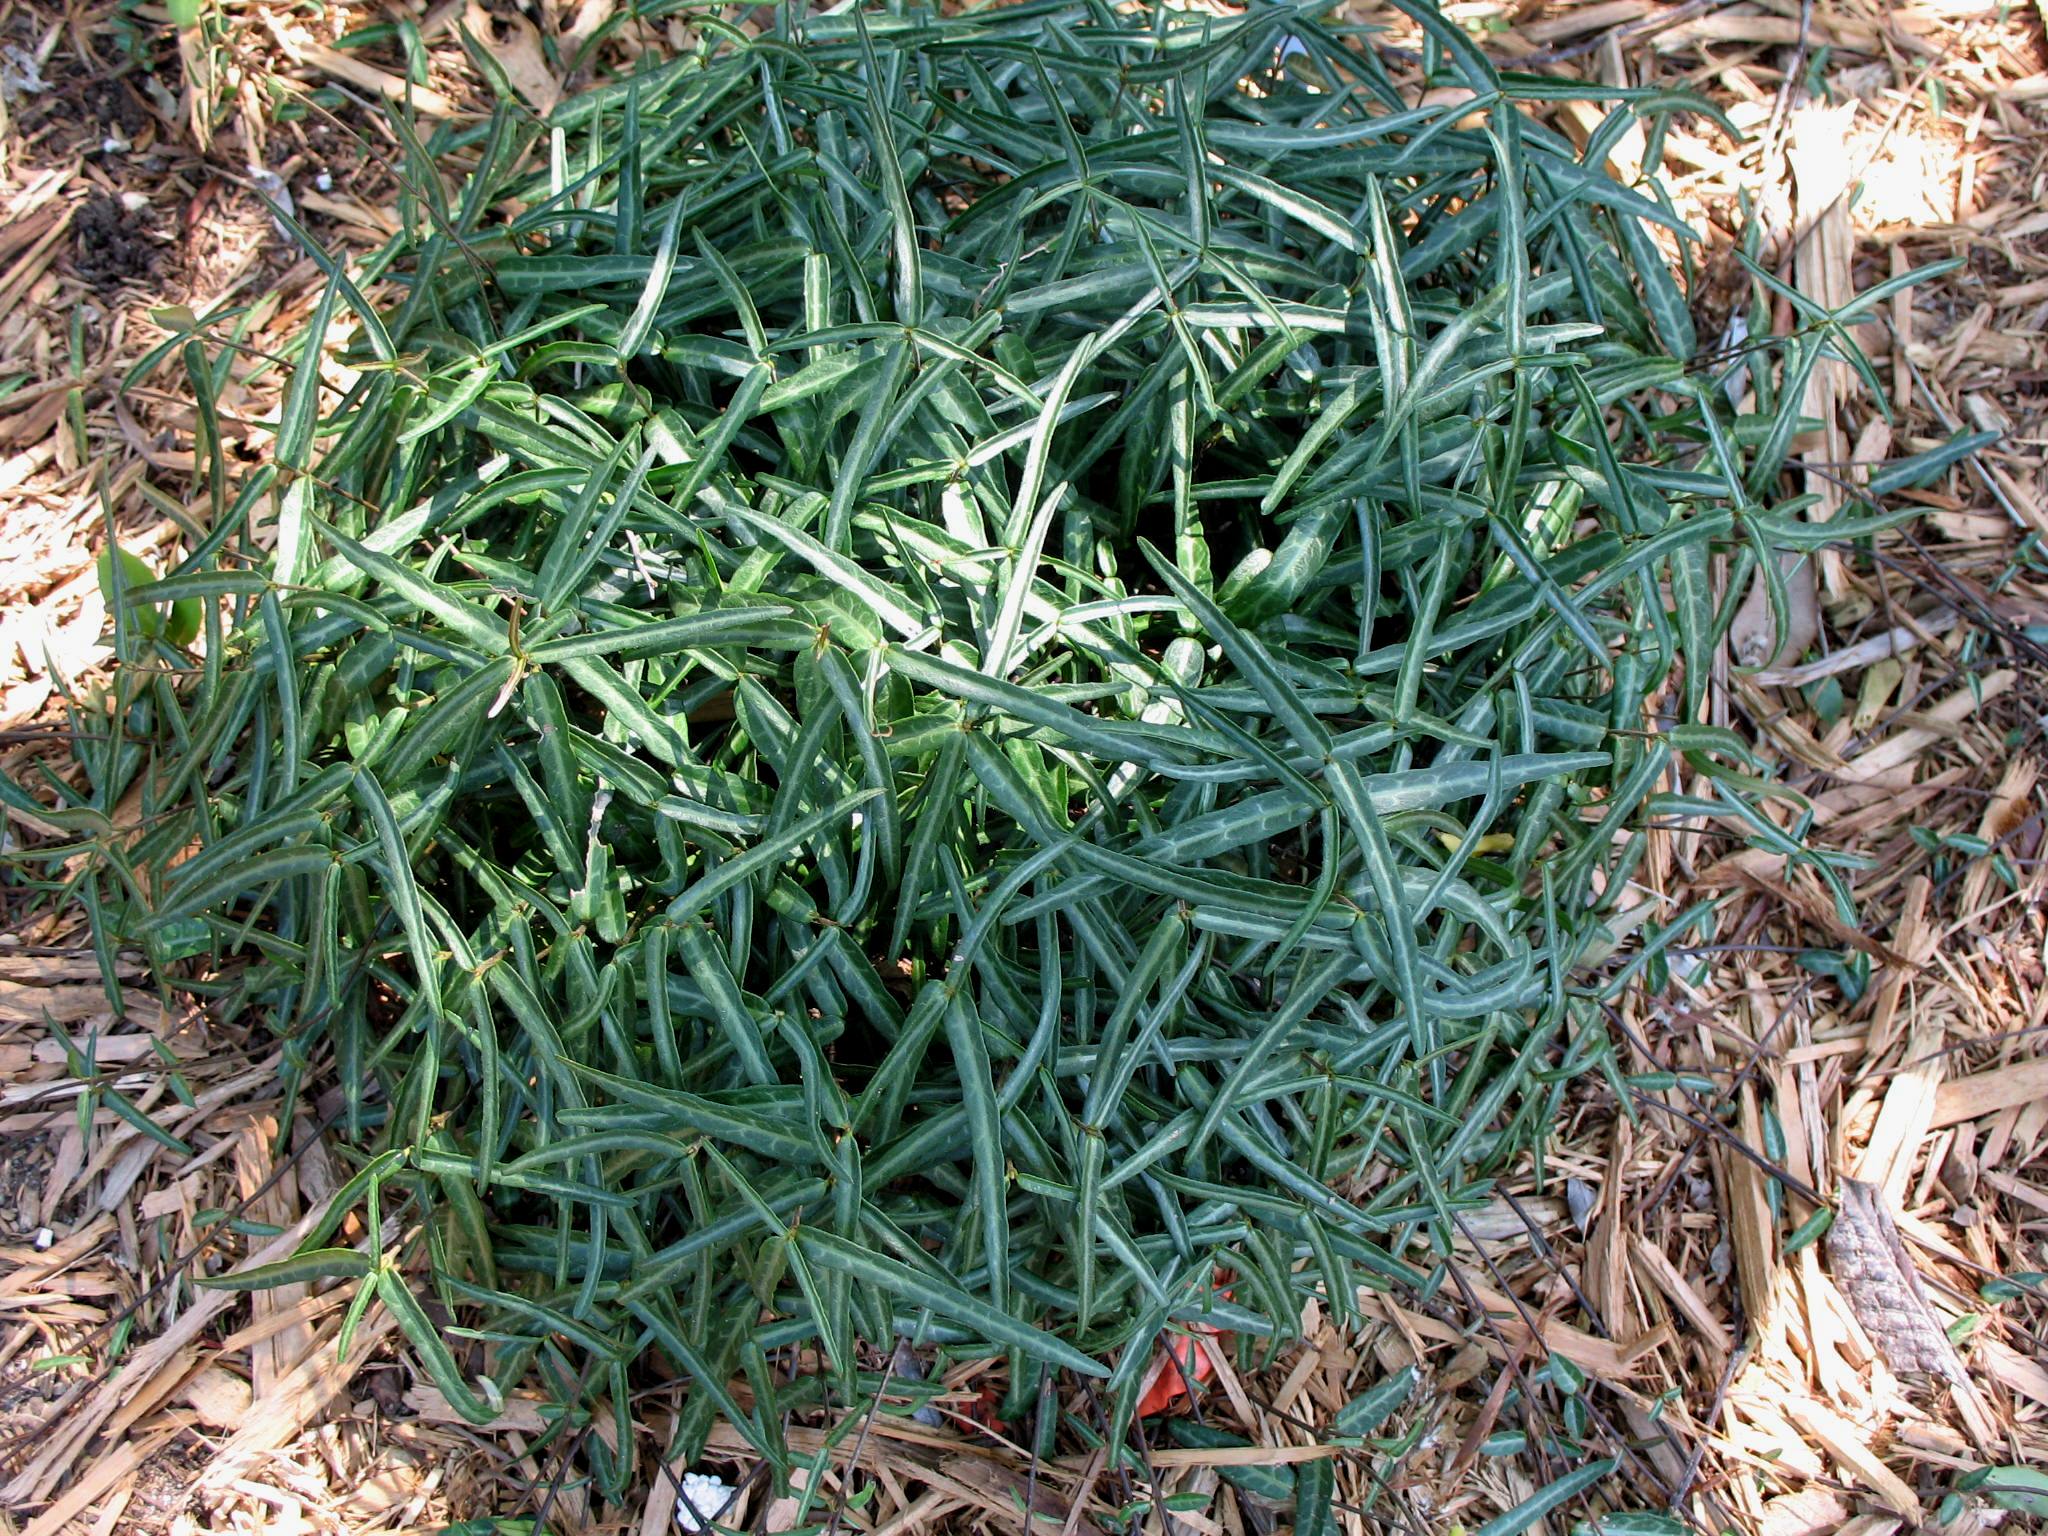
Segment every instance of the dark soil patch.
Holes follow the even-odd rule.
[[[208,1463],[211,1449],[197,1437],[189,1434],[179,1437],[144,1464],[137,1474],[133,1495],[124,1515],[121,1529],[133,1536],[166,1536],[180,1515],[191,1513],[191,1490]]]
[[[103,291],[127,281],[149,277],[155,269],[159,247],[152,235],[152,220],[147,210],[131,211],[116,197],[100,193],[86,203],[74,215],[77,270],[81,278]]]
[[[0,1155],[0,1235],[13,1240],[27,1238],[36,1231],[47,1176],[55,1161],[57,1141],[54,1135],[46,1131],[15,1138]]]
[[[93,76],[82,83],[82,96],[86,111],[105,133],[130,141],[139,136],[150,122],[149,111],[123,78]]]

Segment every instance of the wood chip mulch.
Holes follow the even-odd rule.
[[[1555,1354],[1583,1375],[1590,1447],[1622,1459],[1609,1492],[1702,1528],[1777,1536],[1983,1530],[2029,1518],[1951,1492],[1970,1468],[2048,1463],[2048,1032],[2044,732],[2048,705],[2048,45],[2039,8],[1990,0],[1450,1],[1445,8],[1509,68],[1702,92],[1730,115],[1744,142],[1693,116],[1663,138],[1667,188],[1707,238],[1691,258],[1703,346],[1739,353],[1748,281],[1729,254],[1754,216],[1765,266],[1827,306],[1905,268],[1956,256],[1961,268],[1881,306],[1856,329],[1888,392],[1880,402],[1846,366],[1816,371],[1800,458],[1817,516],[1850,516],[1871,467],[1976,430],[2001,438],[1904,496],[1926,514],[1875,539],[1875,558],[1832,551],[1791,575],[1797,646],[1774,655],[1767,611],[1745,609],[1711,693],[1712,722],[1740,730],[1791,790],[1765,813],[1825,851],[1850,910],[1812,862],[1784,857],[1733,816],[1675,816],[1655,832],[1615,932],[1617,975],[1637,930],[1704,915],[1606,1006],[1616,1071],[1637,1081],[1625,1106],[1590,1076],[1566,1097],[1550,1149],[1468,1219],[1453,1309],[1367,1298],[1365,1326],[1341,1327],[1311,1304],[1308,1345],[1251,1375],[1218,1350],[1204,1417],[1253,1441],[1242,1453],[1151,1444],[1151,1470],[1182,1531],[1262,1536],[1302,1516],[1258,1499],[1232,1473],[1332,1456],[1341,1530],[1474,1529],[1539,1486],[1529,1457],[1496,1453],[1502,1434],[1556,1421]],[[323,1079],[283,1102],[277,1041],[192,999],[169,1008],[133,974],[114,1008],[74,911],[23,884],[0,885],[0,1532],[411,1532],[495,1515],[561,1530],[668,1531],[680,1473],[703,1469],[745,1483],[751,1454],[726,1434],[696,1470],[661,1463],[680,1389],[635,1401],[639,1484],[623,1506],[564,1480],[536,1406],[516,1397],[484,1432],[456,1423],[373,1310],[340,1356],[345,1290],[295,1289],[246,1298],[191,1280],[287,1252],[340,1182]],[[332,18],[255,0],[212,49],[177,48],[145,6],[0,4],[0,772],[62,771],[63,708],[105,676],[105,616],[90,563],[108,534],[159,566],[209,513],[177,367],[122,385],[166,305],[250,310],[220,410],[230,463],[260,462],[277,418],[275,351],[306,323],[319,274],[285,244],[257,194],[284,195],[329,247],[361,255],[392,227],[391,138],[368,99],[408,89],[398,48],[341,49]],[[953,1371],[938,1427],[887,1417],[822,1460],[821,1509],[872,1483],[838,1518],[861,1536],[1023,1525],[1027,1493],[1045,1531],[1106,1530],[1138,1488],[1083,1456],[1040,1465],[987,1430],[973,1362]],[[469,11],[531,102],[568,84],[542,44],[593,35],[610,0]],[[1389,1428],[1422,1428],[1402,1457],[1327,1448],[1334,1411],[1385,1375],[1412,1364],[1427,1387]],[[414,105],[458,119],[486,102],[442,6],[410,9],[430,65]],[[786,1530],[797,1506],[749,1492],[725,1523]],[[86,1094],[98,1085],[126,1094],[182,1145],[154,1140]],[[1388,5],[1346,5],[1398,50],[1413,29]],[[1651,149],[1638,129],[1613,141],[1610,165],[1633,178]],[[1584,143],[1604,109],[1564,103],[1549,118]],[[663,47],[667,24],[622,29],[607,47]],[[823,1448],[827,1424],[792,1425],[793,1448]],[[45,830],[10,812],[9,846]]]

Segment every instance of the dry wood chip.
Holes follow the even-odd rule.
[[[1952,630],[1959,621],[1954,613],[1943,612],[1929,615],[1912,626],[1901,625],[1843,648],[1817,661],[1783,668],[1767,668],[1755,674],[1752,680],[1761,685],[1802,687],[1840,673],[1863,670],[1884,659],[1907,653],[1928,639]]]
[[[2005,838],[2023,823],[2040,774],[2040,764],[2032,757],[2018,756],[2010,762],[1984,810],[1976,830],[1977,836],[1994,845]],[[1994,875],[1991,859],[1987,856],[1975,861],[1965,878],[1956,909],[1960,918],[1972,918],[1979,910]]]
[[[1505,1359],[1509,1349],[1528,1339],[1528,1331],[1513,1303],[1497,1292],[1475,1283],[1469,1288],[1492,1320],[1493,1328],[1470,1340],[1458,1327],[1404,1307],[1377,1293],[1360,1290],[1357,1303],[1365,1314],[1395,1323],[1412,1337],[1462,1345],[1475,1341],[1497,1360]],[[1625,1384],[1646,1341],[1652,1343],[1669,1333],[1668,1325],[1651,1331],[1627,1349],[1550,1318],[1543,1321],[1543,1345],[1622,1394],[1630,1393]]]
[[[1889,964],[1908,964],[1895,950],[1842,921],[1826,898],[1812,890],[1791,884],[1790,878],[1777,878],[1786,873],[1787,863],[1785,856],[1767,848],[1751,848],[1729,855],[1702,872],[1695,883],[1704,889],[1747,885],[1793,911],[1840,942]]]
[[[339,1324],[319,1335],[309,1355],[273,1381],[268,1392],[255,1399],[242,1425],[215,1453],[204,1477],[209,1486],[219,1486],[243,1472],[265,1454],[289,1443],[311,1422],[338,1399],[363,1366],[396,1328],[396,1318],[380,1307],[363,1319],[352,1340],[347,1358],[336,1358]]]
[[[499,1415],[487,1424],[475,1427],[478,1434],[495,1435],[511,1431],[538,1434],[546,1429],[548,1421],[542,1412],[543,1405],[540,1401],[517,1396],[507,1398]],[[448,1401],[440,1390],[425,1382],[418,1382],[406,1391],[404,1401],[413,1414],[429,1422],[468,1426],[469,1422]]]
[[[109,997],[97,983],[55,986],[0,981],[0,1021],[42,1025],[46,1019],[62,1025],[109,1017]],[[158,999],[149,993],[131,989],[123,992],[123,1008],[130,1018],[155,1029],[160,1023],[162,1010]]]
[[[680,1458],[664,1464],[657,1464],[652,1471],[638,1529],[638,1536],[665,1536],[674,1523],[677,1506],[677,1492],[690,1464],[688,1458]]]
[[[1794,45],[1802,40],[1800,18],[1719,12],[1693,18],[1656,33],[1652,41],[1657,53],[1670,53],[1703,44],[1747,44]],[[1838,46],[1864,52],[1877,51],[1878,31],[1867,24],[1835,18],[1832,28]],[[1809,27],[1806,34],[1810,40],[1817,29]]]
[[[1985,1339],[1975,1346],[1972,1359],[1981,1363],[1989,1375],[2010,1391],[2048,1408],[2048,1370],[2038,1361],[1995,1339]]]
[[[1601,3],[1575,5],[1563,13],[1520,25],[1516,30],[1522,38],[1541,47],[1549,47],[1597,31],[1601,31],[1639,20],[1650,13],[1648,0],[1601,0]]]
[[[1625,1311],[1628,1299],[1624,1276],[1627,1266],[1625,1224],[1628,1219],[1623,1192],[1627,1186],[1627,1170],[1633,1149],[1633,1134],[1627,1117],[1617,1117],[1613,1128],[1603,1186],[1606,1192],[1586,1244],[1582,1268],[1597,1320],[1609,1335],[1635,1331]]]
[[[1667,1297],[1718,1360],[1724,1360],[1735,1345],[1726,1327],[1695,1288],[1657,1245],[1638,1235],[1633,1241],[1632,1250],[1637,1269]]]
[[[1947,1059],[1942,1049],[1947,1034],[1941,1014],[1928,1008],[1917,1013],[1906,1042],[1906,1065],[1893,1076],[1886,1090],[1876,1125],[1857,1167],[1857,1179],[1875,1186],[1887,1200],[1901,1199],[1921,1143],[1928,1133],[1937,1093]],[[1872,1038],[1876,1040],[1887,1025],[1882,1021],[1873,1025]],[[1912,942],[1902,931],[1901,945]]]
[[[0,1245],[0,1263],[11,1272],[0,1277],[0,1297],[38,1289],[49,1278],[75,1263],[106,1239],[114,1225],[110,1218],[100,1215],[78,1230],[59,1239],[49,1248],[40,1252],[27,1245]]]
[[[23,1529],[22,1536],[54,1536],[131,1474],[172,1437],[170,1432],[161,1432],[144,1440],[128,1441],[94,1463]]]
[[[218,1365],[203,1368],[186,1381],[179,1390],[178,1397],[196,1412],[203,1424],[216,1429],[234,1429],[246,1419],[254,1397],[249,1383]]]
[[[1199,1334],[1194,1336],[1197,1344],[1216,1372],[1218,1384],[1244,1422],[1257,1422],[1249,1397],[1227,1352],[1222,1349],[1218,1340],[1212,1336]]]
[[[1930,1126],[1937,1129],[2031,1103],[2048,1096],[2048,1058],[2007,1064],[1988,1071],[1948,1081],[1937,1090]]]
[[[210,1289],[202,1292],[164,1332],[137,1348],[118,1375],[97,1385],[79,1404],[72,1405],[36,1446],[35,1454],[0,1491],[0,1502],[32,1502],[42,1498],[62,1479],[96,1433],[123,1404],[151,1387],[161,1372],[202,1334],[214,1317],[237,1299],[234,1292]],[[293,1251],[317,1218],[311,1213],[251,1254],[245,1267],[252,1268],[281,1259]]]
[[[562,83],[555,69],[549,65],[538,28],[514,11],[494,12],[470,0],[464,20],[471,33],[490,50],[515,90],[545,117],[562,98]]]
[[[895,1461],[897,1475],[916,1480],[1004,1520],[1014,1520],[1021,1511],[1029,1479],[999,1457],[978,1447],[940,1436],[910,1434],[902,1419],[879,1417],[862,1455],[871,1464],[884,1455]],[[1067,1531],[1096,1536],[1097,1526],[1083,1514],[1086,1500],[1076,1495],[1075,1468],[1058,1461],[1040,1462],[1033,1510],[1050,1530],[1050,1520],[1065,1516]],[[857,1438],[840,1427],[831,1432],[794,1425],[785,1432],[791,1449],[809,1457],[827,1450],[835,1463],[850,1460]],[[759,1454],[728,1424],[720,1423],[713,1428],[706,1448],[714,1454],[752,1459]],[[1090,1468],[1082,1467],[1078,1486],[1085,1489],[1092,1480]],[[1154,1452],[1154,1464],[1174,1452]],[[1331,1454],[1323,1448],[1309,1448],[1317,1454]]]
[[[1967,1457],[1970,1453],[1969,1444],[1964,1438],[1943,1426],[1930,1423],[1909,1423],[1901,1423],[1893,1433],[1893,1447],[1913,1454],[1915,1459],[1936,1458],[1949,1459]]]
[[[1319,1445],[1263,1445],[1198,1448],[1156,1448],[1150,1451],[1149,1460],[1154,1467],[1162,1469],[1186,1466],[1240,1466],[1283,1465],[1322,1460],[1345,1454],[1339,1447]]]
[[[1725,1167],[1724,1186],[1729,1209],[1728,1235],[1739,1293],[1754,1329],[1757,1352],[1766,1359],[1776,1359],[1783,1351],[1785,1320],[1778,1280],[1782,1272],[1778,1259],[1774,1220],[1761,1172],[1749,1160],[1724,1153],[1717,1159]],[[1739,1135],[1746,1146],[1763,1145],[1761,1118],[1754,1084],[1744,1083],[1739,1094]]]
[[[100,971],[98,961],[89,953],[37,954],[12,953],[0,949],[0,980],[28,985],[52,986],[67,982],[100,982]],[[145,974],[140,957],[128,952],[116,954],[116,972],[122,980],[137,980]]]
[[[1760,1466],[1789,1472],[1808,1479],[1826,1476],[1827,1465],[1783,1411],[1791,1396],[1799,1390],[1774,1376],[1765,1363],[1754,1390],[1729,1394],[1729,1448],[1747,1456]]]
[[[5,277],[0,279],[0,313],[12,307],[45,271],[57,244],[69,232],[76,205],[67,204],[62,214],[25,254],[8,271]]]
[[[177,1390],[200,1360],[201,1352],[196,1346],[182,1349],[109,1419],[104,1429],[104,1437],[109,1444],[123,1440],[134,1426],[142,1422],[170,1402]]]
[[[1847,1522],[1851,1513],[1849,1505],[1833,1490],[1818,1487],[1803,1489],[1772,1500],[1765,1505],[1762,1519],[1758,1527],[1758,1536],[1834,1536]]]
[[[423,115],[452,118],[458,111],[457,105],[441,92],[412,83],[344,52],[323,46],[315,46],[305,50],[306,62],[320,71],[363,89],[381,94],[394,101],[407,102]]]
[[[351,1287],[338,1286],[323,1293],[303,1297],[289,1309],[273,1312],[239,1329],[220,1342],[216,1352],[222,1356],[230,1355],[287,1330],[301,1328],[352,1300]]]
[[[276,1164],[271,1151],[279,1133],[276,1119],[261,1115],[245,1125],[232,1155],[239,1194],[247,1202],[251,1218],[279,1226],[287,1225],[297,1216],[296,1183],[289,1172],[272,1182]],[[312,1330],[301,1326],[266,1335],[250,1346],[251,1383],[258,1400],[269,1398],[277,1384],[307,1355],[312,1343]],[[254,1292],[249,1296],[252,1323],[260,1325],[274,1316],[290,1313],[310,1295],[305,1284],[291,1284]]]
[[[1962,688],[1922,714],[1928,724],[1902,730],[1870,748],[1847,764],[1838,776],[1850,782],[1867,781],[1909,763],[1943,738],[1939,726],[1957,724],[1972,717],[1987,703],[2011,689],[2018,676],[2008,669],[1986,673],[1977,689]]]
[[[1921,1518],[1921,1507],[1911,1488],[1892,1472],[1869,1446],[1867,1433],[1811,1400],[1787,1401],[1786,1410],[1790,1417],[1846,1471],[1900,1515],[1916,1522]]]

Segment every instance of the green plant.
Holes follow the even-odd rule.
[[[195,597],[172,601],[167,618],[160,604],[132,604],[133,618],[141,634],[150,639],[160,634],[174,646],[189,645],[197,636],[201,621],[201,601]],[[125,606],[126,591],[155,581],[156,573],[139,557],[111,542],[95,562],[96,579],[110,611]]]
[[[1757,817],[1733,737],[1694,724],[1721,632],[1709,557],[1814,539],[1775,495],[1797,413],[1733,420],[1651,229],[1686,237],[1651,185],[1623,188],[1518,105],[1588,94],[1653,124],[1698,102],[1497,74],[1463,34],[1417,7],[1431,69],[1477,94],[1451,108],[1410,106],[1370,51],[1293,6],[1219,18],[1044,2],[967,16],[762,13],[758,38],[706,20],[697,51],[567,100],[544,132],[515,108],[410,145],[403,233],[353,277],[331,261],[267,465],[231,492],[215,467],[216,519],[177,572],[126,599],[207,601],[201,666],[128,625],[119,679],[78,742],[86,787],[36,811],[91,844],[76,880],[105,944],[142,945],[161,981],[268,1020],[291,1079],[336,1075],[361,1169],[297,1257],[240,1285],[343,1274],[392,1308],[446,1394],[476,1417],[515,1382],[540,1383],[565,1440],[602,1410],[621,1422],[572,1442],[600,1487],[621,1485],[634,1386],[659,1370],[691,1382],[674,1450],[692,1455],[720,1415],[786,1470],[785,1411],[879,1401],[892,1338],[1007,1357],[1005,1417],[1032,1416],[1056,1372],[1096,1379],[1116,1439],[1162,1336],[1199,1320],[1257,1359],[1292,1336],[1306,1291],[1350,1315],[1358,1287],[1435,1290],[1462,1211],[1543,1137],[1573,1077],[1614,1070],[1597,1001],[1606,981],[1583,979],[1659,809]],[[411,1256],[330,1247],[347,1209],[419,1220],[438,1298],[485,1331],[437,1333],[405,1280]],[[324,393],[312,349],[338,313],[358,323],[347,396]],[[217,376],[197,320],[171,342],[208,414]],[[1828,316],[1792,341],[1779,402],[1844,330]],[[1593,1462],[1518,1512],[1532,1521],[1600,1479]],[[1681,752],[1724,799],[1661,793]],[[145,829],[128,843],[106,817],[138,785]]]

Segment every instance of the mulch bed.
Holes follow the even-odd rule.
[[[1204,1419],[1254,1442],[1238,1463],[1153,1436],[1152,1472],[1188,1531],[1261,1534],[1290,1520],[1231,1474],[1323,1456],[1335,1410],[1385,1374],[1413,1364],[1426,1384],[1394,1428],[1426,1423],[1405,1457],[1337,1453],[1337,1519],[1350,1531],[1473,1527],[1534,1490],[1532,1468],[1496,1438],[1522,1426],[1500,1387],[1558,1354],[1591,1380],[1586,1399],[1638,1500],[1746,1533],[1892,1532],[1955,1513],[1942,1500],[1967,1468],[2048,1459],[2048,1312],[2033,1285],[2048,1264],[2043,718],[2048,718],[2048,211],[2048,54],[2037,9],[1977,3],[1554,4],[1464,0],[1447,8],[1510,67],[1704,92],[1748,135],[1735,145],[1703,118],[1665,140],[1671,196],[1707,237],[1695,289],[1704,344],[1739,350],[1747,283],[1728,251],[1754,208],[1765,266],[1830,305],[1904,267],[1959,256],[1960,268],[1883,306],[1857,329],[1889,393],[1880,403],[1848,369],[1820,372],[1803,464],[1824,509],[1845,508],[1873,465],[1976,429],[2002,439],[1904,495],[1926,515],[1877,538],[1875,559],[1828,554],[1796,586],[1809,654],[1771,657],[1767,630],[1740,621],[1711,703],[1812,807],[1806,827],[1855,898],[1853,923],[1813,867],[1775,853],[1732,817],[1674,817],[1655,834],[1628,911],[1650,925],[1712,900],[1714,915],[1610,1001],[1616,1067],[1642,1083],[1627,1106],[1589,1086],[1568,1098],[1543,1165],[1521,1168],[1471,1226],[1462,1266],[1485,1316],[1378,1301],[1364,1330],[1315,1321],[1308,1347],[1244,1376],[1219,1352]],[[321,1099],[279,1100],[279,1046],[258,1028],[132,987],[112,1009],[77,913],[20,884],[0,890],[0,1508],[7,1530],[378,1532],[505,1515],[572,1530],[668,1530],[680,1472],[658,1462],[681,1388],[635,1402],[642,1481],[623,1508],[562,1482],[538,1412],[517,1398],[489,1431],[460,1426],[373,1315],[338,1356],[343,1292],[203,1292],[190,1278],[286,1250],[338,1183]],[[337,53],[332,27],[282,7],[240,8],[235,33],[198,63],[116,6],[0,6],[6,88],[0,207],[0,772],[60,771],[64,703],[88,699],[110,656],[91,563],[112,518],[124,546],[158,564],[208,507],[175,365],[121,389],[163,306],[250,305],[247,348],[220,399],[230,462],[260,461],[277,415],[275,351],[306,323],[319,273],[285,244],[257,193],[284,193],[320,240],[360,254],[392,227],[391,134],[367,96],[407,87],[397,46]],[[972,1364],[953,1371],[937,1426],[886,1417],[833,1452],[818,1508],[873,1482],[839,1519],[854,1532],[1020,1526],[1027,1491],[1073,1530],[1104,1529],[1137,1488],[1087,1458],[1039,1465],[987,1422]],[[1964,1365],[1957,1381],[1906,1378],[1853,1252],[1904,1254]],[[431,70],[412,90],[421,109],[463,115],[486,101],[441,8],[416,18]],[[602,11],[546,3],[496,33],[515,85],[548,90],[541,34],[588,33]],[[191,1150],[166,1148],[84,1095],[60,1034]],[[1878,1187],[1895,1233],[1807,1221],[1848,1179]],[[750,1493],[726,1522],[786,1529],[797,1506]],[[750,1453],[725,1436],[704,1469],[744,1484]],[[1391,8],[1351,4],[1398,51],[1410,28]],[[1600,109],[1564,106],[1552,118],[1583,142]],[[1630,175],[1647,147],[1623,134],[1612,163]],[[607,46],[662,47],[666,35],[640,27]],[[790,1428],[796,1449],[823,1444],[817,1423]],[[1807,813],[1782,799],[1768,809],[1787,828]],[[1973,1503],[1951,1531],[1997,1515]]]

